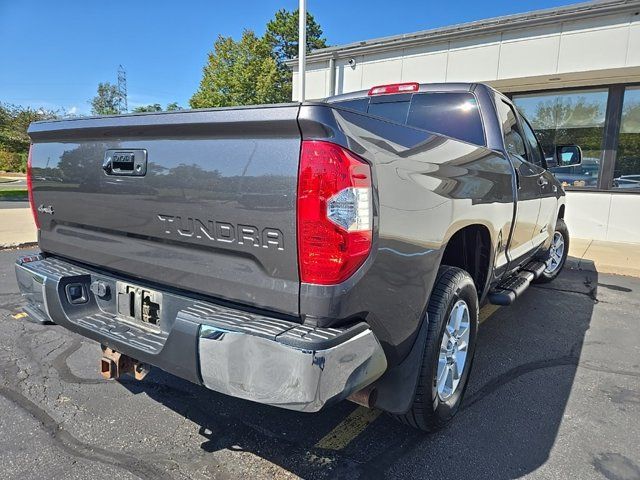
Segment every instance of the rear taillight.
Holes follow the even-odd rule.
[[[372,235],[372,187],[370,166],[351,152],[337,145],[322,141],[303,141],[301,152],[297,204],[298,238],[298,254],[301,282],[328,285],[342,282],[354,273],[365,261],[371,249]]]
[[[32,213],[37,230],[40,228],[37,212],[37,208],[34,202],[33,193],[33,187],[32,164],[32,152],[33,146],[31,145],[29,150],[27,164],[27,181],[28,197],[31,208]]]
[[[372,96],[390,94],[406,93],[417,92],[419,89],[419,84],[415,82],[408,82],[406,83],[402,83],[383,85],[373,87],[368,91],[368,95]]]

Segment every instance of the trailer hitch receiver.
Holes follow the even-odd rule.
[[[123,375],[128,374],[132,375],[137,380],[141,380],[146,376],[150,369],[149,365],[134,359],[101,344],[102,356],[100,363],[101,374],[104,379],[116,379]]]

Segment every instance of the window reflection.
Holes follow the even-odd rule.
[[[567,91],[551,93],[520,95],[513,96],[513,101],[533,126],[543,148],[549,169],[566,186],[597,188],[601,166],[602,146],[608,93],[606,89],[594,90]],[[575,144],[581,146],[583,153],[583,164],[571,166],[557,166],[553,153],[556,145]]]
[[[640,189],[640,87],[629,87],[625,89],[623,104],[621,123],[613,183],[613,188],[625,188]]]

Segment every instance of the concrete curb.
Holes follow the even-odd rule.
[[[18,243],[0,244],[0,251],[7,250],[14,250],[28,248],[33,248],[38,246],[38,242],[25,242],[21,243]]]
[[[569,255],[573,257],[568,265],[575,269],[584,270],[595,270],[600,273],[607,273],[635,277],[640,277],[640,244],[609,242],[588,239],[572,238],[570,244]]]

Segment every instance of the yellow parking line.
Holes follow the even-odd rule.
[[[492,316],[496,311],[500,309],[499,305],[488,304],[484,306],[480,309],[479,316],[479,323],[482,323]]]
[[[325,436],[316,443],[315,447],[330,450],[340,450],[344,448],[354,439],[363,432],[365,428],[377,419],[382,411],[360,407],[357,408]],[[479,317],[479,323],[484,322],[501,308],[497,305],[487,304],[480,310]]]
[[[344,448],[354,439],[370,424],[377,419],[381,412],[380,410],[369,409],[361,406],[357,408],[330,432],[317,442],[315,447],[318,448],[333,450],[340,450]]]

